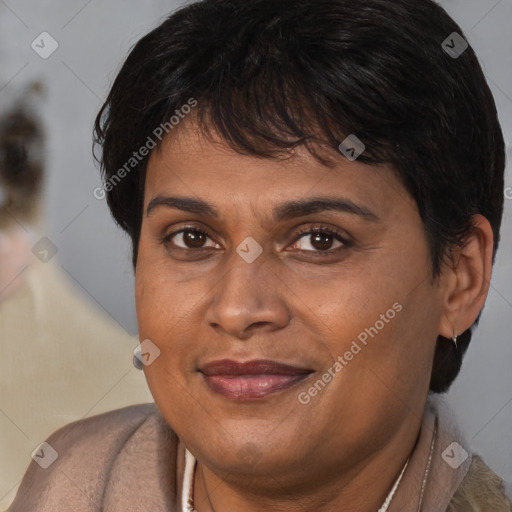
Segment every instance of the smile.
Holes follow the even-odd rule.
[[[275,393],[291,388],[308,377],[313,371],[290,366],[267,360],[251,361],[243,363],[227,360],[212,362],[200,370],[211,390],[225,397],[236,400],[250,400],[261,399]]]

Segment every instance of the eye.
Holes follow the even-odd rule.
[[[169,234],[161,241],[166,246],[170,244],[180,249],[188,250],[214,248],[220,248],[220,245],[215,243],[210,247],[203,245],[207,239],[211,239],[206,231],[197,228],[189,227],[176,232]]]
[[[295,240],[290,247],[293,249],[297,249],[301,252],[312,253],[316,256],[326,256],[335,254],[353,245],[341,232],[326,226],[316,226],[316,227],[304,229],[295,235]],[[205,230],[194,227],[185,227],[177,231],[172,233],[164,237],[160,242],[169,250],[196,251],[208,249],[217,249],[221,248],[220,244],[214,242]],[[212,243],[209,245],[205,245],[209,239]],[[304,242],[299,242],[304,238]],[[332,248],[337,243],[338,245]]]
[[[306,229],[299,232],[299,236],[291,247],[296,248],[297,244],[300,251],[318,253],[314,256],[324,256],[331,255],[351,246],[351,242],[339,232],[331,228],[323,226],[317,226],[317,227]],[[304,238],[304,242],[301,248],[299,241]],[[333,245],[337,242],[338,246],[333,249]]]

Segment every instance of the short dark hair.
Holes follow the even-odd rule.
[[[444,262],[449,261],[454,248],[461,247],[472,230],[471,216],[478,213],[489,219],[494,235],[493,265],[499,241],[504,199],[505,147],[493,97],[471,45],[459,55],[449,54],[443,42],[463,48],[463,31],[437,3],[428,0],[268,0],[203,0],[181,8],[135,44],[118,74],[94,125],[94,143],[103,149],[99,160],[106,184],[124,167],[123,178],[107,188],[107,202],[117,223],[128,233],[132,240],[134,269],[136,265],[140,233],[147,157],[133,162],[133,171],[126,166],[134,151],[155,139],[156,127],[170,127],[169,120],[192,98],[198,103],[194,114],[204,134],[218,133],[238,153],[276,159],[302,144],[323,164],[329,165],[317,147],[335,149],[350,134],[355,134],[367,147],[357,161],[370,165],[389,164],[416,202],[423,222],[431,256],[433,280],[439,277]],[[479,322],[481,311],[472,327],[457,337],[457,349],[443,336],[438,337],[430,385],[431,392],[445,392],[459,372],[474,327]]]

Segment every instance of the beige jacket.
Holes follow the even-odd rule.
[[[62,428],[48,439],[48,444],[53,448],[44,447],[39,460],[50,462],[58,454],[56,460],[45,470],[33,460],[30,465],[15,500],[7,512],[56,512],[60,511],[87,512],[135,512],[140,511],[163,512],[180,512],[185,458],[184,446],[162,417],[155,404],[145,404],[120,409],[73,423]],[[473,456],[469,469],[447,507],[446,512],[511,512],[510,502],[505,496],[500,478],[491,471],[478,456]],[[426,512],[438,512],[431,508],[421,508]]]

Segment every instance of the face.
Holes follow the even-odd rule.
[[[144,209],[136,273],[136,301],[140,340],[150,340],[161,352],[143,371],[160,412],[193,454],[207,466],[225,472],[247,474],[255,470],[290,476],[299,482],[305,467],[309,476],[353,466],[413,425],[418,428],[427,394],[441,311],[440,290],[431,284],[429,251],[417,206],[388,167],[370,167],[338,155],[334,169],[323,166],[302,148],[286,159],[272,160],[240,155],[221,142],[208,142],[190,123],[150,155],[145,186]]]

